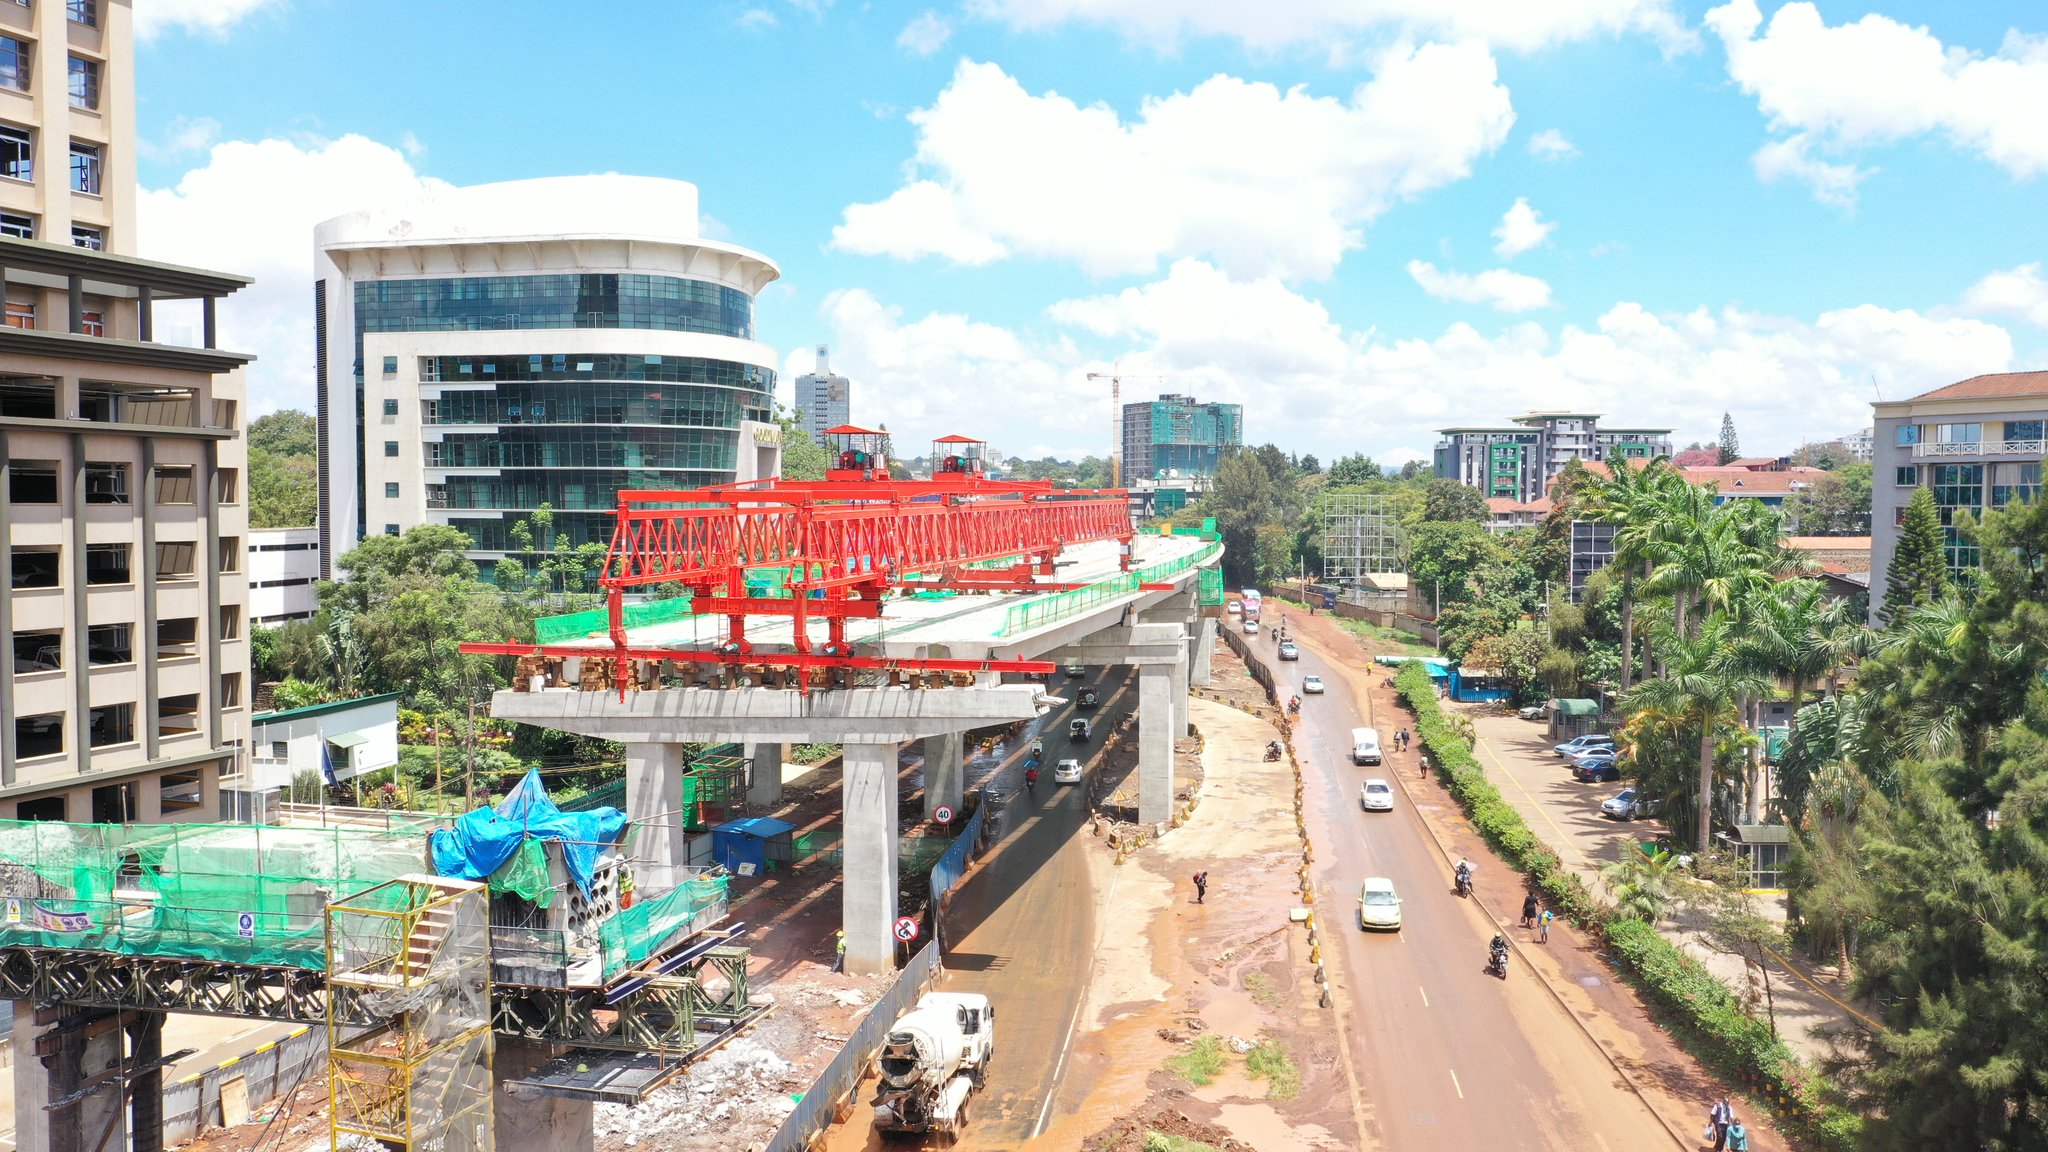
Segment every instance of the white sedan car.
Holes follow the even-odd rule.
[[[1076,784],[1081,781],[1083,773],[1082,766],[1078,759],[1070,758],[1058,760],[1053,772],[1053,779],[1056,784]]]
[[[1402,925],[1401,901],[1391,880],[1383,877],[1372,877],[1364,881],[1361,890],[1358,917],[1361,930],[1368,930],[1376,928],[1398,931]]]
[[[1391,811],[1394,806],[1394,793],[1389,783],[1383,779],[1375,778],[1363,781],[1361,793],[1361,808],[1367,811]]]
[[[1308,675],[1303,678],[1301,686],[1301,693],[1307,695],[1324,694],[1325,686],[1321,677],[1316,675]]]

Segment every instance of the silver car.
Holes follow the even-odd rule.
[[[1363,782],[1361,792],[1361,809],[1368,811],[1391,811],[1394,806],[1394,792],[1386,779],[1373,778]]]

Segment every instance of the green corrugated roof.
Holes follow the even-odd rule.
[[[1559,699],[1555,701],[1558,714],[1567,717],[1584,717],[1597,716],[1600,711],[1597,701],[1586,699]]]
[[[308,706],[300,708],[263,714],[253,717],[252,724],[262,724],[316,717],[356,707],[398,699],[402,693],[393,692],[380,695]]]

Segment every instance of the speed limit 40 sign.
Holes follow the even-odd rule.
[[[934,810],[933,817],[936,822],[942,824],[950,823],[955,815],[951,806],[941,805]]]

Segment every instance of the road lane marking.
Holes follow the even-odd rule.
[[[1459,1082],[1454,1069],[1449,1070],[1450,1077],[1457,1092],[1459,1099],[1464,1099],[1464,1095],[1461,1084]]]
[[[1426,990],[1419,986],[1418,991],[1421,996],[1424,1006],[1429,1007],[1430,1005],[1427,997]]]

